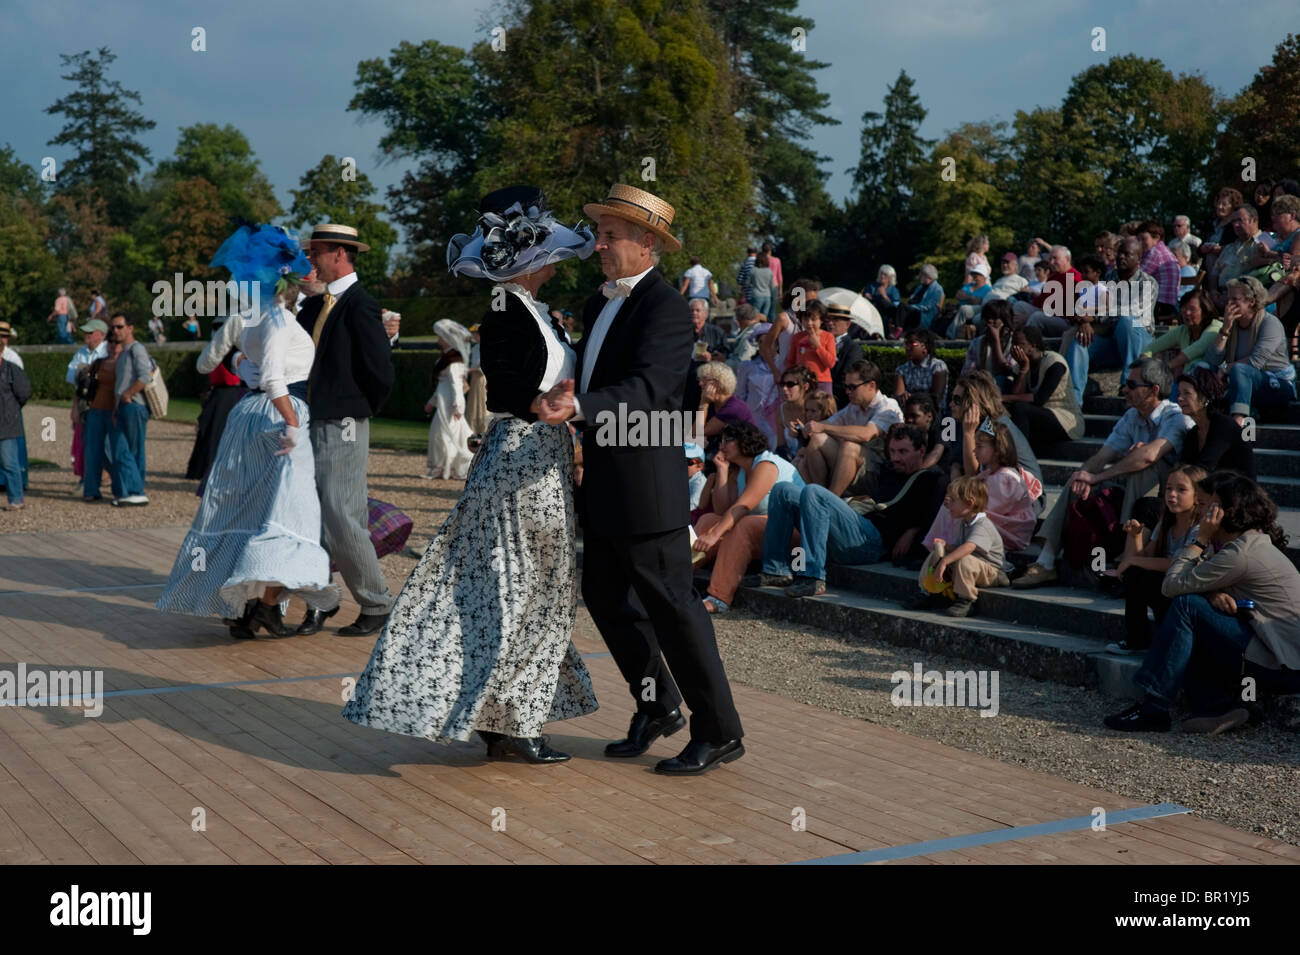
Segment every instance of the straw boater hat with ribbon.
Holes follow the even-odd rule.
[[[682,249],[682,244],[670,231],[675,211],[671,205],[649,192],[623,184],[615,184],[610,187],[608,195],[602,202],[585,204],[582,211],[589,218],[596,220],[602,215],[612,215],[646,228],[663,240],[666,251],[673,252]]]
[[[13,329],[9,322],[0,321],[0,337],[8,338],[13,337],[17,337],[17,330]]]
[[[308,244],[316,242],[331,243],[353,247],[359,252],[365,252],[370,250],[370,246],[360,241],[358,231],[353,227],[336,223],[324,223],[316,226],[313,230]]]

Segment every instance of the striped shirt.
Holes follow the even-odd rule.
[[[1141,270],[1156,278],[1159,285],[1157,300],[1161,304],[1178,305],[1181,274],[1177,261],[1171,251],[1161,242],[1156,242],[1144,255],[1141,264]]]

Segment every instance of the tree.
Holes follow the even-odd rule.
[[[839,123],[824,112],[830,97],[818,89],[814,73],[829,64],[810,59],[795,47],[796,30],[804,31],[801,39],[808,41],[815,25],[812,20],[794,15],[798,0],[765,0],[759,3],[736,0],[709,0],[707,6],[725,46],[732,76],[735,110],[743,124],[756,184],[756,233],[777,238],[785,269],[791,277],[804,272],[820,257],[826,234],[816,227],[818,219],[834,212],[824,184],[827,176],[818,166],[829,157],[819,156],[805,144],[815,126]]]
[[[183,273],[186,280],[195,279],[203,281],[211,277],[226,277],[210,267],[211,258],[231,231],[228,217],[223,209],[218,188],[202,177],[174,181],[163,198],[161,206],[165,228],[160,243],[164,257],[163,266],[166,274]]]
[[[5,265],[0,270],[0,319],[23,329],[25,340],[53,337],[52,331],[47,331],[45,320],[59,276],[57,261],[47,247],[50,224],[43,207],[41,186],[34,169],[19,160],[8,144],[0,148],[0,261]]]
[[[314,224],[324,222],[339,222],[355,227],[362,241],[371,246],[371,250],[357,256],[356,268],[360,281],[368,288],[375,289],[386,283],[390,248],[397,243],[397,231],[380,216],[385,207],[369,200],[376,190],[364,172],[355,171],[355,179],[343,179],[345,170],[340,160],[328,153],[316,166],[300,177],[300,189],[290,190],[293,197],[290,219],[306,235]]]
[[[244,134],[232,125],[219,126],[212,123],[198,123],[181,129],[174,157],[158,164],[157,171],[159,178],[173,181],[203,179],[217,189],[220,207],[227,217],[240,217],[256,223],[266,223],[282,215],[283,211]]]
[[[1012,162],[1007,191],[1013,198],[1009,222],[1021,243],[1039,235],[1077,250],[1078,239],[1085,238],[1090,249],[1092,234],[1088,234],[1089,207],[1103,200],[1103,180],[1100,172],[1080,168],[1076,162],[1074,135],[1065,126],[1060,109],[1039,107],[1031,112],[1017,111],[1010,146]],[[1107,220],[1103,228],[1112,228],[1119,223]]]
[[[1254,159],[1256,181],[1266,178],[1296,178],[1300,165],[1300,34],[1288,34],[1275,50],[1271,63],[1261,68],[1246,88],[1229,104],[1225,104],[1226,127],[1217,139],[1209,174],[1209,192],[1214,193],[1220,186],[1233,185],[1247,193],[1252,190],[1249,184],[1243,185],[1243,161],[1248,158]]]
[[[77,89],[45,109],[48,114],[63,114],[68,119],[62,129],[48,144],[52,146],[70,145],[78,151],[66,164],[58,179],[60,189],[90,186],[106,201],[111,222],[120,226],[130,218],[134,194],[134,177],[140,172],[140,163],[149,161],[149,150],[134,138],[136,134],[153,128],[157,124],[131,109],[127,101],[142,102],[138,92],[125,90],[119,82],[107,80],[107,68],[117,57],[106,47],[101,47],[95,57],[89,50],[73,55],[60,54],[63,66],[72,70],[61,78],[77,85]]]
[[[50,200],[51,227],[50,243],[69,294],[79,301],[88,297],[91,289],[103,287],[108,279],[113,237],[121,231],[110,223],[105,200],[93,189],[64,189]]]

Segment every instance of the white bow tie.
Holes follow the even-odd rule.
[[[631,293],[632,287],[617,281],[602,283],[601,292],[606,298],[611,300],[617,298],[627,298]]]

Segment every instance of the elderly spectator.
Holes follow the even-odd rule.
[[[1172,241],[1182,239],[1193,251],[1193,258],[1199,253],[1199,249],[1202,243],[1202,239],[1191,232],[1191,222],[1189,217],[1185,215],[1178,215],[1173,218],[1172,235],[1169,241],[1172,251]]]
[[[1087,499],[1094,490],[1108,484],[1123,485],[1125,493],[1120,518],[1121,522],[1128,522],[1139,499],[1161,486],[1181,452],[1187,424],[1179,407],[1165,398],[1173,382],[1166,365],[1154,359],[1146,358],[1134,362],[1129,366],[1123,387],[1130,407],[1120,419],[1101,448],[1066,480],[1067,493],[1061,494],[1042,525],[1043,548],[1035,563],[1012,586],[1023,589],[1032,588],[1057,580],[1056,562],[1070,508],[1076,499]]]
[[[1076,316],[1077,322],[1062,336],[1062,350],[1066,358],[1077,400],[1082,405],[1089,372],[1093,369],[1101,370],[1129,368],[1146,347],[1154,328],[1154,313],[1158,291],[1158,281],[1140,269],[1142,250],[1141,242],[1136,236],[1123,239],[1117,254],[1118,286],[1107,302],[1106,317]]]
[[[733,367],[737,377],[736,396],[746,403],[756,424],[768,439],[769,447],[780,450],[781,446],[780,436],[782,429],[779,414],[783,400],[778,379],[774,378],[769,363],[760,355],[755,355]],[[769,327],[768,323],[759,323],[753,326],[755,336],[761,336]],[[753,309],[746,304],[741,307]]]
[[[1180,310],[1181,322],[1164,335],[1147,344],[1142,353],[1143,357],[1154,356],[1164,360],[1170,371],[1176,375],[1200,361],[1222,327],[1222,322],[1211,298],[1203,289],[1197,289],[1186,297],[1181,304]],[[1177,386],[1170,398],[1176,400]],[[1175,353],[1166,357],[1163,353],[1171,351]]]
[[[711,438],[720,435],[726,425],[737,423],[756,425],[752,414],[743,400],[736,396],[737,380],[735,374],[727,364],[721,361],[712,361],[701,365],[696,373],[701,392],[699,410],[707,414],[703,430],[704,437]]]
[[[1015,302],[1014,307],[1017,325],[1031,324],[1044,329],[1046,334],[1062,334],[1070,324],[1066,316],[1072,311],[1073,300],[1082,277],[1079,271],[1073,267],[1071,252],[1066,246],[1052,246],[1048,262],[1050,273],[1042,288],[1030,302]]]
[[[1225,412],[1225,390],[1221,377],[1202,365],[1189,374],[1180,375],[1177,380],[1179,408],[1192,423],[1185,435],[1180,459],[1184,464],[1197,465],[1209,473],[1221,470],[1233,470],[1254,479],[1256,475],[1252,444],[1243,439],[1241,427]]]
[[[982,234],[973,237],[968,243],[968,253],[965,263],[965,270],[968,274],[981,264],[984,268],[986,276],[990,274],[991,270],[987,255],[990,249],[990,243],[987,235]]]
[[[1285,332],[1278,318],[1264,310],[1267,294],[1257,279],[1248,276],[1228,282],[1224,325],[1204,354],[1206,362],[1213,369],[1225,364],[1228,387],[1229,412],[1240,425],[1251,411],[1252,404],[1264,408],[1284,406],[1296,398],[1295,368],[1287,357]]]
[[[844,376],[848,367],[866,357],[862,343],[851,336],[852,321],[849,309],[841,305],[832,305],[827,307],[828,328],[835,337],[836,347],[836,361],[831,373],[832,391],[838,407],[845,407],[850,402],[844,387]]]
[[[1168,318],[1177,314],[1178,295],[1181,279],[1178,262],[1164,242],[1164,227],[1156,220],[1146,220],[1140,226],[1137,235],[1143,249],[1141,270],[1157,279],[1158,286],[1157,303],[1155,311],[1156,318]]]
[[[967,272],[967,283],[963,285],[956,295],[956,300],[961,303],[952,321],[947,328],[946,334],[949,339],[959,338],[963,325],[969,324],[974,325],[976,316],[991,293],[988,266],[983,263],[978,263]]]
[[[1252,720],[1254,701],[1242,706],[1243,677],[1249,677],[1261,693],[1300,693],[1300,574],[1285,554],[1286,535],[1277,524],[1277,507],[1252,480],[1227,472],[1209,475],[1199,486],[1210,498],[1193,540],[1175,554],[1163,581],[1162,594],[1172,600],[1134,682],[1145,694],[1144,701],[1104,719],[1106,727],[1122,731],[1168,731],[1172,726],[1171,713],[1180,689],[1184,691],[1191,718],[1182,723],[1183,731],[1215,734],[1243,726]],[[1249,611],[1240,606],[1246,599],[1254,603]]]
[[[1094,250],[1096,257],[1103,263],[1102,278],[1108,280],[1113,280],[1116,274],[1115,260],[1120,236],[1109,231],[1102,231],[1094,237]]]
[[[85,337],[84,344],[74,355],[67,367],[65,380],[75,388],[79,372],[107,354],[107,324],[99,319],[93,318],[79,328]],[[84,421],[89,405],[79,398],[74,397],[70,411],[73,432],[72,451],[74,474],[80,478],[84,473],[84,451],[83,436]]]
[[[1252,206],[1244,203],[1235,211],[1232,223],[1237,238],[1220,252],[1212,270],[1207,273],[1207,284],[1217,304],[1221,306],[1225,305],[1228,283],[1249,271],[1260,247],[1269,251],[1275,244],[1273,238],[1259,228],[1257,210]]]
[[[913,394],[928,393],[933,397],[936,407],[942,411],[946,405],[948,374],[948,365],[935,355],[937,340],[933,332],[923,329],[916,329],[904,335],[904,348],[905,360],[897,366],[894,397],[901,405]]]
[[[807,483],[801,490],[791,484],[778,484],[771,493],[762,550],[760,586],[783,586],[788,597],[814,596],[824,593],[827,564],[871,564],[888,554],[900,564],[919,558],[919,539],[939,508],[948,481],[938,468],[926,468],[923,463],[925,436],[918,428],[898,423],[890,428],[886,439],[890,465],[882,474],[876,501],[853,506],[822,486]],[[791,547],[796,529],[803,559],[797,580],[793,575]]]
[[[692,354],[691,374],[688,378],[684,398],[684,407],[695,407],[701,402],[696,378],[699,368],[704,364],[711,361],[720,361],[726,358],[725,334],[721,328],[708,321],[709,307],[704,299],[692,299],[689,304],[689,312],[694,330],[695,342]]]
[[[1006,425],[1014,441],[1019,465],[1034,476],[1041,489],[1042,472],[1033,449],[1025,436],[1010,417],[997,384],[988,372],[977,370],[960,377],[954,387],[952,397],[952,415],[959,426],[959,432],[950,443],[952,454],[951,476],[975,476],[981,467],[976,454],[976,435],[984,419]],[[1041,493],[1035,496],[1035,505],[1041,514],[1043,499]]]
[[[984,304],[996,300],[1008,300],[1027,289],[1029,282],[1019,273],[1019,260],[1014,252],[1007,252],[999,260],[1000,275],[993,283]]]
[[[737,331],[734,336],[724,340],[724,347],[728,356],[727,361],[735,370],[743,362],[750,360],[758,355],[758,337],[770,326],[763,322],[762,317],[751,303],[742,303],[736,307],[735,316]]]
[[[1003,395],[1003,402],[1008,406],[1013,423],[1024,435],[1032,447],[1041,448],[1069,440],[1077,440],[1084,435],[1085,420],[1070,380],[1068,366],[1061,354],[1047,349],[1041,328],[1027,327],[1016,331],[1012,340],[1011,352],[1020,371],[1009,392]]]
[[[1029,282],[1033,282],[1035,278],[1034,271],[1035,267],[1051,249],[1051,244],[1040,238],[1032,238],[1027,244],[1025,255],[1019,256],[1019,273]]]
[[[689,268],[685,270],[679,288],[680,293],[689,300],[700,299],[717,304],[716,286],[711,272],[703,266],[698,256],[692,256],[690,260],[691,264]]]
[[[1199,269],[1190,264],[1195,254],[1193,247],[1183,239],[1176,238],[1169,241],[1167,245],[1179,268],[1179,300],[1180,304],[1190,292],[1194,290],[1198,284]]]
[[[845,374],[845,390],[850,403],[826,421],[814,421],[806,425],[809,443],[803,476],[808,483],[826,486],[836,497],[845,494],[873,494],[883,460],[883,436],[890,426],[902,421],[902,412],[897,402],[882,392],[883,374],[874,363],[864,360],[849,366]],[[797,433],[804,427],[804,422],[792,422],[791,428]]]
[[[805,365],[815,374],[818,389],[832,395],[832,370],[836,361],[836,349],[835,334],[825,329],[827,309],[820,301],[808,302],[803,315],[804,328],[793,336],[786,361],[785,372],[796,365]]]
[[[985,370],[1003,387],[1008,376],[1014,376],[1018,369],[1010,351],[1011,330],[1013,314],[1012,303],[1002,300],[987,303],[983,311],[984,332],[971,341],[962,370],[962,375],[977,370]]]
[[[1276,244],[1272,250],[1257,249],[1257,256],[1267,262],[1279,261],[1285,266],[1289,266],[1292,259],[1300,250],[1296,245],[1297,236],[1300,236],[1300,198],[1285,193],[1271,202],[1272,222]]]
[[[0,334],[0,474],[4,475],[7,503],[2,509],[6,511],[17,511],[25,508],[23,466],[20,444],[24,436],[22,409],[31,396],[32,388],[24,369],[16,363],[3,360],[3,354],[7,346],[9,334]]]
[[[704,603],[708,613],[723,613],[728,610],[747,566],[761,557],[770,493],[778,484],[787,483],[802,489],[804,482],[791,463],[769,451],[764,436],[753,424],[729,424],[723,431],[720,449],[714,460],[717,467],[711,491],[712,512],[704,514],[695,525],[696,539],[693,549],[707,555],[705,562],[712,560],[714,564]]]
[[[897,285],[897,272],[891,265],[886,264],[879,267],[874,285],[863,288],[861,295],[869,298],[881,315],[887,330],[895,326],[901,298]]]
[[[113,485],[121,488],[121,495],[112,500],[113,506],[144,506],[150,502],[144,492],[146,469],[146,437],[149,410],[142,391],[152,378],[153,363],[145,347],[134,339],[134,328],[122,312],[112,316],[109,326],[110,338],[122,347],[116,362],[114,385],[115,406],[113,410],[110,437],[113,449],[112,460]]]
[[[928,263],[921,266],[918,275],[918,284],[909,297],[908,302],[899,309],[901,327],[905,332],[917,327],[930,328],[937,318],[944,299],[944,290],[937,280],[938,276],[937,268]]]

